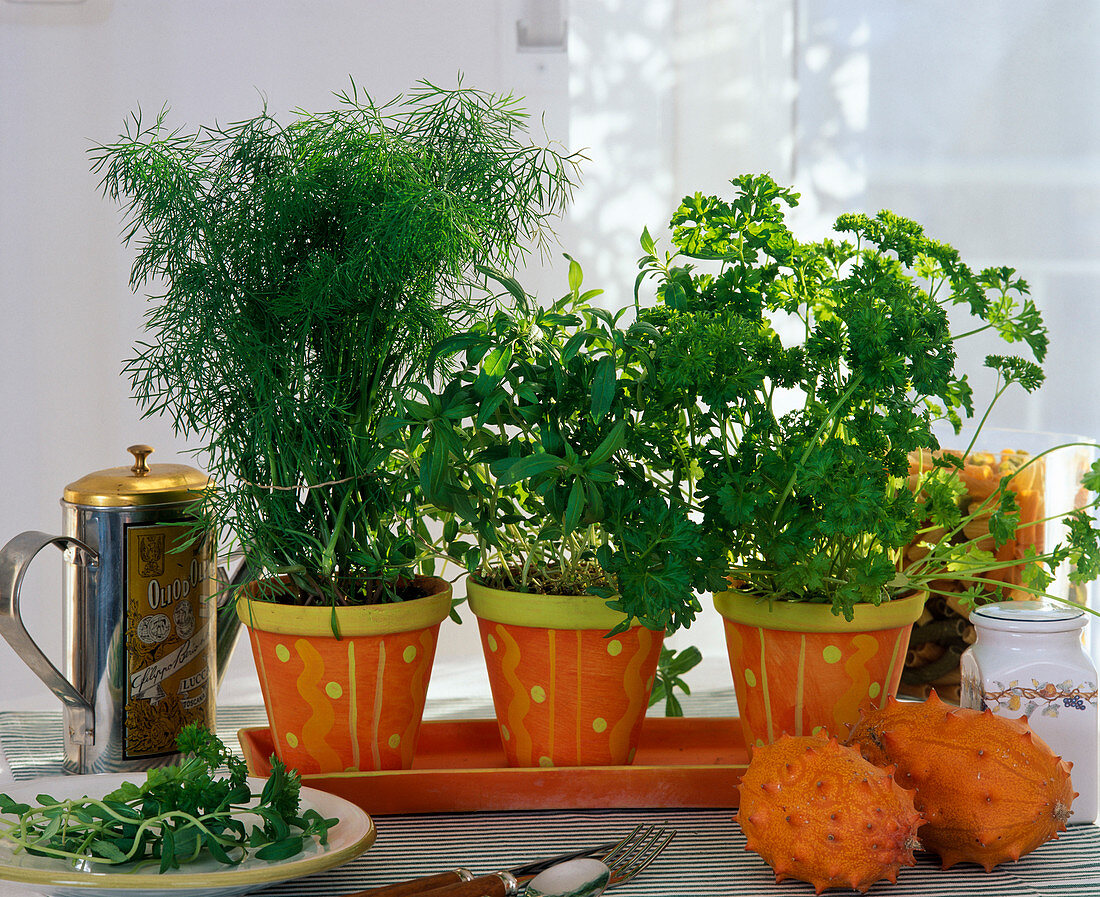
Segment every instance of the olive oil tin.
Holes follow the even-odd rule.
[[[192,508],[210,484],[202,472],[180,464],[147,464],[150,446],[130,446],[134,464],[97,471],[68,484],[62,496],[62,536],[30,531],[14,538],[0,551],[0,632],[65,705],[64,769],[74,774],[138,770],[179,761],[175,736],[190,722],[214,729],[216,676],[215,663],[216,620],[214,539],[209,533],[195,532]],[[59,672],[27,634],[18,613],[19,589],[25,567],[41,549],[53,543],[63,551],[63,672]]]

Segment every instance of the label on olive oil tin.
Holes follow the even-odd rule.
[[[184,726],[195,721],[213,730],[214,709],[210,620],[213,604],[207,600],[204,572],[207,568],[205,544],[180,547],[186,542],[189,529],[176,525],[130,526],[126,530],[126,655],[127,659],[124,758],[131,759],[176,753],[176,737]]]

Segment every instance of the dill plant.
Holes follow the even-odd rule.
[[[309,603],[372,603],[416,596],[406,586],[426,557],[417,491],[378,423],[391,412],[395,387],[436,374],[430,348],[454,329],[484,314],[492,299],[477,273],[486,267],[508,271],[529,247],[542,244],[577,183],[579,156],[528,140],[525,114],[515,99],[458,86],[448,90],[422,81],[407,94],[381,105],[352,85],[330,112],[298,112],[284,124],[264,109],[252,119],[188,132],[170,127],[166,110],[150,122],[135,112],[118,140],[90,152],[103,192],[125,208],[124,242],[136,245],[131,286],[164,285],[150,299],[145,338],[124,367],[145,415],[168,414],[177,432],[199,440],[198,456],[218,484],[202,504],[200,526],[217,524],[241,547],[254,576],[288,574]]]

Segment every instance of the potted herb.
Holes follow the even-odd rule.
[[[433,373],[432,346],[457,326],[484,313],[491,298],[478,284],[478,267],[511,268],[526,242],[546,236],[550,217],[563,209],[575,180],[577,157],[526,142],[523,113],[513,98],[425,84],[383,106],[351,86],[331,112],[299,112],[286,124],[264,111],[247,121],[186,132],[168,127],[166,113],[147,123],[137,114],[119,141],[92,151],[105,194],[126,204],[126,242],[139,241],[131,284],[164,280],[146,320],[149,336],[126,366],[145,414],[168,413],[178,433],[200,438],[199,453],[218,485],[201,505],[201,524],[220,526],[245,553],[253,581],[241,594],[237,610],[249,629],[279,756],[302,772],[407,767],[412,761],[440,622],[451,611],[450,586],[430,576],[416,489],[394,452],[399,440],[378,425],[392,411],[394,390]]]
[[[443,522],[442,539],[447,554],[468,570],[467,595],[478,620],[505,753],[513,766],[627,764],[633,757],[666,633],[689,623],[700,608],[693,589],[713,566],[702,562],[696,528],[677,492],[665,489],[668,474],[651,442],[660,435],[643,423],[648,396],[642,332],[590,301],[599,291],[582,292],[582,268],[570,259],[570,293],[548,308],[533,307],[516,281],[502,277],[521,309],[501,312],[442,343],[439,352],[458,354],[462,366],[438,391],[415,386],[394,424],[407,434],[423,493]],[[664,697],[691,659],[669,668]]]
[[[660,445],[680,491],[698,512],[704,554],[726,556],[725,573],[735,586],[714,596],[725,626],[741,714],[749,744],[772,740],[782,732],[807,733],[822,725],[840,734],[868,698],[880,703],[897,688],[910,627],[921,613],[928,576],[898,572],[900,553],[915,538],[924,515],[907,483],[910,453],[938,449],[932,426],[945,419],[956,426],[973,412],[970,386],[953,368],[961,338],[992,329],[1008,342],[1021,342],[1041,361],[1047,341],[1037,310],[1009,268],[971,272],[951,247],[927,238],[918,224],[890,213],[840,216],[835,231],[846,238],[800,243],[785,224],[783,207],[796,205],[798,196],[766,176],[744,176],[733,182],[738,191],[731,201],[699,195],[687,198],[671,219],[673,251],[661,257],[647,231],[638,284],[656,278],[657,305],[638,309],[639,321],[650,325],[652,369],[650,400],[656,408],[685,409],[684,425]],[[987,360],[1005,382],[1035,389],[1042,374],[1036,364],[1023,358],[992,356]],[[971,319],[953,332],[947,309]]]

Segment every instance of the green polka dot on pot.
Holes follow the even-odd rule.
[[[842,652],[840,648],[835,645],[827,645],[822,652],[822,657],[825,662],[831,664],[838,662],[842,657]]]

